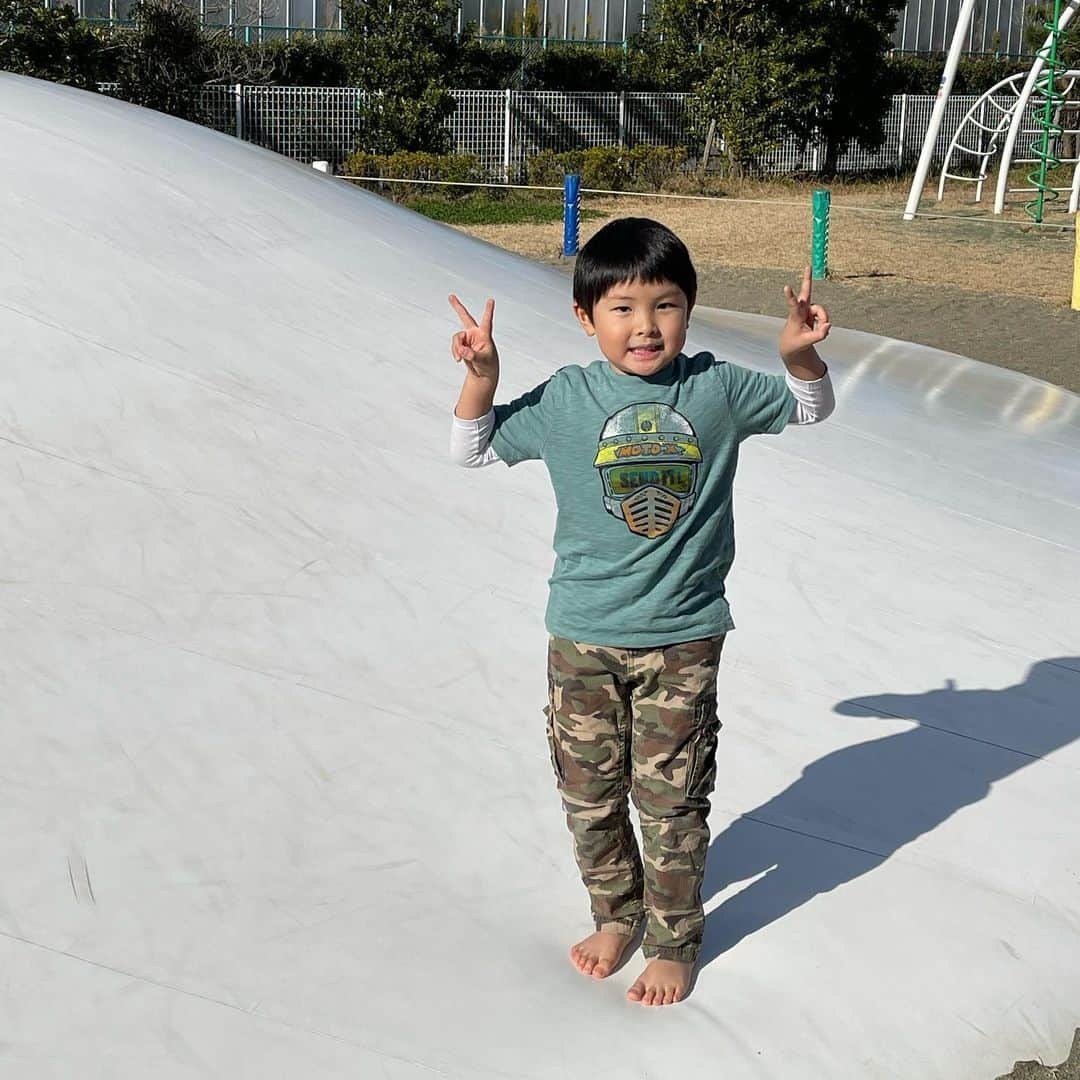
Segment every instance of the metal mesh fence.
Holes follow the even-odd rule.
[[[363,99],[363,92],[355,88],[310,88],[245,86],[241,88],[241,138],[301,161],[328,160],[336,169],[352,151],[358,123],[358,111]]]
[[[871,149],[855,141],[836,159],[836,170],[843,173],[860,173],[880,171],[901,172],[913,168],[919,156],[935,100],[932,95],[899,95],[894,97],[884,121],[884,140],[879,147]],[[758,163],[762,172],[771,175],[780,175],[793,172],[817,173],[824,169],[826,162],[826,147],[823,139],[812,139],[805,143],[789,137],[777,148],[762,157]],[[939,165],[943,159],[953,136],[969,108],[978,101],[978,95],[956,95],[950,97],[936,142],[933,161]]]
[[[448,122],[455,151],[476,154],[491,174],[508,174],[511,179],[521,177],[527,159],[544,150],[561,152],[597,146],[629,146],[645,143],[656,145],[686,145],[693,141],[685,116],[685,94],[601,93],[541,91],[455,91],[458,109]]]
[[[205,86],[200,94],[200,102],[205,118],[203,122],[214,129],[230,135],[243,135],[237,129],[238,110],[237,105],[236,88],[228,85]]]
[[[240,115],[237,108],[237,93],[238,87],[230,85],[212,85],[200,88],[197,92],[198,109],[197,116],[198,122],[221,132],[232,135],[243,134],[237,130],[237,122]],[[119,96],[119,85],[115,83],[98,83],[97,91],[107,96]]]
[[[700,128],[689,114],[689,95],[656,93],[584,93],[498,90],[453,92],[458,108],[445,122],[453,152],[474,154],[492,179],[520,180],[527,160],[542,150],[561,152],[597,146],[665,145],[686,147],[694,160],[701,154]],[[328,160],[337,169],[353,150],[363,94],[356,88],[322,88],[209,86],[199,92],[206,124],[301,161]],[[895,96],[884,123],[885,139],[875,150],[853,142],[834,164],[838,172],[904,171],[917,161],[934,102],[932,94]],[[756,160],[754,171],[766,175],[819,172],[826,166],[824,142],[782,136],[776,147]],[[966,111],[978,100],[973,94],[950,97],[936,147],[935,161],[940,163]],[[710,161],[714,169],[724,162],[721,144]],[[101,85],[102,92],[115,92],[115,86]]]
[[[545,91],[512,93],[510,102],[512,127],[509,173],[512,179],[519,178],[521,169],[527,160],[543,150],[567,151],[620,144],[620,95],[616,93],[580,93]]]
[[[700,149],[688,107],[689,95],[680,93],[638,93],[625,93],[625,143],[631,146],[641,144],[675,146],[685,146],[692,151]]]
[[[507,104],[511,99],[511,91],[456,91],[454,95],[458,107],[447,120],[453,152],[476,155],[485,170],[495,178],[500,178],[505,169],[507,154],[507,138],[511,130],[513,111]]]

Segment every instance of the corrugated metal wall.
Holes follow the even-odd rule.
[[[965,48],[970,52],[1000,52],[1008,54],[1018,54],[1030,52],[1024,42],[1024,15],[1031,0],[987,0],[976,6]],[[945,50],[949,47],[962,0],[910,0],[900,18],[894,38],[895,47],[908,51]]]
[[[656,0],[463,0],[458,17],[458,29],[469,23],[476,24],[484,35],[621,42],[638,32]],[[281,37],[293,29],[332,29],[339,26],[338,0],[189,0],[209,25],[238,24],[257,28],[256,38]],[[1024,41],[1024,12],[1031,0],[987,0],[976,9],[966,46],[968,52],[1028,53]],[[947,50],[962,0],[910,0],[899,20],[893,40],[896,47],[906,51]],[[45,0],[47,7],[69,2],[84,16],[96,19],[128,19],[133,0]]]
[[[512,36],[531,36],[579,40],[602,40],[621,42],[638,32],[651,0],[463,0],[459,16],[459,27],[469,22],[478,25],[482,33]]]

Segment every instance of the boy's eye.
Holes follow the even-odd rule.
[[[613,310],[621,313],[630,311],[629,306],[622,305],[624,306],[616,306]]]

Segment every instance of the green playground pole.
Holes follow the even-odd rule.
[[[1053,0],[1051,18],[1043,23],[1049,32],[1048,43],[1036,53],[1045,63],[1035,85],[1033,97],[1042,97],[1042,104],[1036,124],[1038,139],[1031,147],[1036,168],[1027,176],[1036,196],[1024,205],[1025,212],[1036,223],[1042,223],[1046,204],[1058,198],[1058,192],[1047,181],[1048,173],[1061,165],[1060,142],[1065,130],[1060,122],[1060,110],[1065,101],[1065,95],[1058,89],[1056,80],[1066,66],[1058,56],[1061,32],[1059,28],[1062,12],[1062,0]]]
[[[828,272],[829,216],[831,200],[830,190],[818,189],[813,192],[812,212],[813,222],[812,249],[812,277],[816,280],[826,279]]]

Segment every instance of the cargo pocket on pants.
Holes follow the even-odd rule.
[[[716,756],[720,724],[717,712],[717,699],[715,695],[710,695],[699,703],[695,711],[695,733],[688,750],[686,795],[696,798],[707,798],[713,790],[716,773]]]
[[[550,702],[543,709],[546,719],[546,734],[549,750],[549,754],[553,770],[559,783],[563,783],[564,777],[561,761],[561,757],[554,726],[554,708]]]

